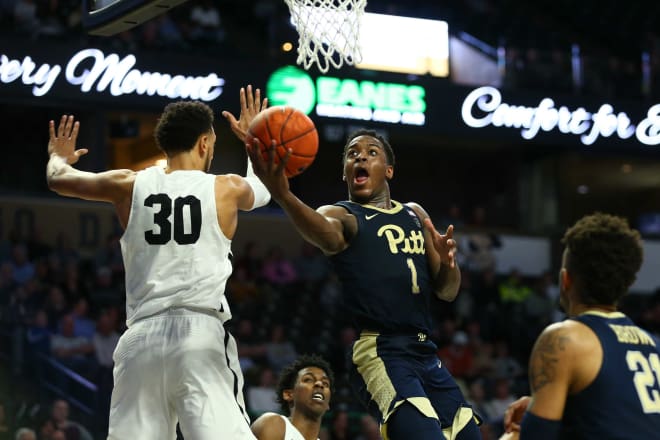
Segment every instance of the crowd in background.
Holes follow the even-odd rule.
[[[112,353],[120,334],[125,330],[123,268],[117,235],[111,235],[95,255],[83,257],[63,234],[56,243],[44,243],[35,231],[22,237],[14,231],[0,244],[0,329],[3,365],[11,379],[5,385],[9,394],[0,400],[0,440],[22,427],[34,430],[40,440],[102,438],[106,427],[112,381]],[[266,236],[256,237],[241,249],[234,249],[234,272],[226,287],[234,315],[230,327],[238,342],[240,362],[246,379],[245,394],[249,413],[254,417],[266,411],[278,411],[274,390],[280,370],[302,353],[318,353],[327,359],[335,370],[336,382],[330,411],[324,425],[323,439],[378,439],[377,425],[356,401],[347,383],[347,369],[351,345],[358,335],[342,309],[340,285],[327,260],[316,248],[303,243],[299,252],[290,256],[282,249],[268,243]],[[564,318],[557,308],[558,290],[555,273],[546,272],[539,276],[526,276],[515,270],[505,274],[495,272],[496,260],[493,251],[498,245],[498,236],[474,229],[459,236],[459,260],[464,275],[457,301],[448,304],[435,299],[432,304],[436,325],[431,337],[438,346],[438,357],[459,381],[466,395],[485,422],[482,428],[485,439],[496,439],[502,428],[501,418],[507,405],[519,396],[528,392],[526,372],[527,360],[534,339],[548,323]],[[621,306],[643,327],[660,336],[660,291],[654,296],[632,296]],[[82,394],[80,386],[47,368],[51,360],[96,386],[92,398]],[[93,413],[82,411],[78,403],[90,406]],[[460,226],[462,220],[454,214],[452,221]]]
[[[452,2],[369,0],[367,12],[392,14],[447,21],[452,35],[467,33],[491,47],[499,50],[498,55],[490,54],[500,65],[503,87],[627,99],[659,99],[660,88],[660,7],[657,3],[633,2],[623,9],[613,0],[574,3],[566,0],[546,2],[475,0]],[[0,5],[0,33],[36,39],[59,39],[114,48],[121,51],[148,50],[182,51],[216,56],[273,59],[284,56],[280,48],[284,41],[297,42],[297,35],[290,21],[290,13],[282,0],[219,1],[207,0],[191,0],[140,26],[111,38],[88,36],[82,29],[83,16],[79,0],[1,0]],[[296,58],[288,54],[288,63]]]

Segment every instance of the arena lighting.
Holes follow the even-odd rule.
[[[655,104],[648,109],[646,117],[635,125],[625,112],[615,113],[613,106],[605,102],[594,114],[581,107],[571,110],[564,106],[556,108],[553,99],[543,98],[537,107],[519,106],[505,103],[499,90],[493,87],[485,86],[476,89],[469,93],[462,104],[461,115],[464,123],[473,128],[481,128],[491,125],[496,127],[519,128],[522,138],[532,140],[541,130],[546,132],[557,130],[565,134],[579,135],[583,145],[592,145],[600,136],[605,137],[615,136],[623,140],[635,136],[640,143],[650,146],[660,145],[660,104]]]
[[[99,49],[90,48],[79,51],[72,56],[65,65],[55,64],[51,65],[46,63],[38,65],[29,55],[21,59],[11,59],[5,55],[0,55],[0,83],[8,83],[19,81],[26,86],[32,86],[32,95],[39,97],[47,95],[64,70],[64,79],[69,85],[78,86],[83,93],[108,91],[113,96],[129,95],[133,94],[152,96],[156,95],[174,99],[179,98],[212,101],[222,94],[225,80],[212,73],[205,76],[196,76],[172,75],[167,73],[142,71],[134,68],[138,59],[132,54],[122,57],[113,53],[107,55]]]
[[[444,21],[371,13],[363,13],[360,25],[359,39],[362,59],[355,67],[365,69],[421,75],[428,74],[439,77],[447,77],[449,73],[449,41],[448,24]],[[320,13],[315,6],[305,6],[298,13],[309,18],[303,20],[319,20],[319,25],[313,29],[314,34],[321,40],[331,37],[335,39],[335,45],[339,47],[351,46],[345,39],[344,32],[336,32],[330,24],[345,21],[340,17],[324,21],[316,18]],[[332,12],[322,11],[321,17]],[[347,14],[339,11],[335,14]]]

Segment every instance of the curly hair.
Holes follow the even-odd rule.
[[[388,141],[382,136],[377,133],[376,131],[367,129],[360,129],[353,132],[348,136],[343,150],[342,157],[342,161],[345,161],[347,151],[352,140],[360,136],[370,136],[380,141],[384,148],[387,160],[387,164],[393,166],[395,165],[395,156],[392,148]]]
[[[194,101],[180,101],[167,105],[159,119],[154,132],[154,137],[159,148],[168,156],[191,150],[200,136],[211,131],[213,126],[214,118],[214,114],[211,108],[207,105],[203,103]]]
[[[642,263],[643,251],[639,232],[630,228],[626,219],[598,212],[584,217],[567,230],[562,240],[567,249],[566,258],[566,269],[575,276],[580,299],[586,305],[615,304],[628,290],[634,281]]]
[[[331,392],[334,392],[334,373],[329,363],[321,357],[317,355],[310,355],[306,354],[301,356],[295,361],[286,367],[281,371],[278,383],[276,389],[277,401],[280,405],[282,413],[287,416],[290,415],[290,410],[289,403],[283,399],[283,391],[294,388],[299,371],[305,368],[312,367],[316,367],[324,371],[329,379]]]

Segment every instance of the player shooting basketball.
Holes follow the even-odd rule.
[[[252,173],[249,163],[247,176],[207,174],[214,154],[216,140],[213,111],[204,103],[187,101],[166,105],[155,129],[156,142],[167,157],[167,167],[151,167],[142,171],[114,170],[97,173],[79,171],[73,166],[88,150],[75,148],[80,124],[71,116],[62,116],[56,131],[54,122],[50,120],[49,161],[47,167],[48,186],[61,195],[113,203],[124,232],[121,243],[126,275],[126,298],[127,330],[121,337],[114,354],[114,377],[108,439],[174,440],[177,420],[185,437],[197,440],[227,438],[254,438],[250,430],[242,393],[243,380],[234,339],[222,325],[232,316],[223,290],[232,270],[230,245],[237,226],[237,210],[250,210],[269,203],[269,192]],[[264,107],[258,89],[254,99],[250,85],[246,92],[241,88],[241,117],[231,125],[236,134],[245,133],[247,122]]]
[[[349,200],[313,210],[290,191],[288,181],[284,173],[287,157],[278,165],[271,153],[269,162],[263,160],[256,142],[248,142],[247,148],[257,174],[306,240],[320,248],[332,261],[343,285],[343,301],[352,313],[354,323],[361,332],[353,347],[351,379],[355,391],[368,410],[380,423],[384,437],[395,440],[466,439],[480,438],[479,429],[472,411],[450,373],[438,362],[435,344],[428,338],[432,325],[429,303],[434,295],[445,301],[452,301],[456,297],[460,282],[460,271],[455,260],[456,245],[451,225],[443,235],[436,231],[429,217],[422,207],[415,203],[404,204],[391,199],[389,184],[394,174],[394,153],[388,142],[374,132],[362,130],[349,136],[343,152],[343,179],[347,183]]]

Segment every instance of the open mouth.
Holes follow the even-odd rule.
[[[316,401],[323,402],[325,399],[324,395],[322,393],[318,392],[317,392],[312,395],[312,399]]]
[[[355,183],[360,184],[366,182],[369,176],[368,172],[364,169],[357,169],[354,177]]]

